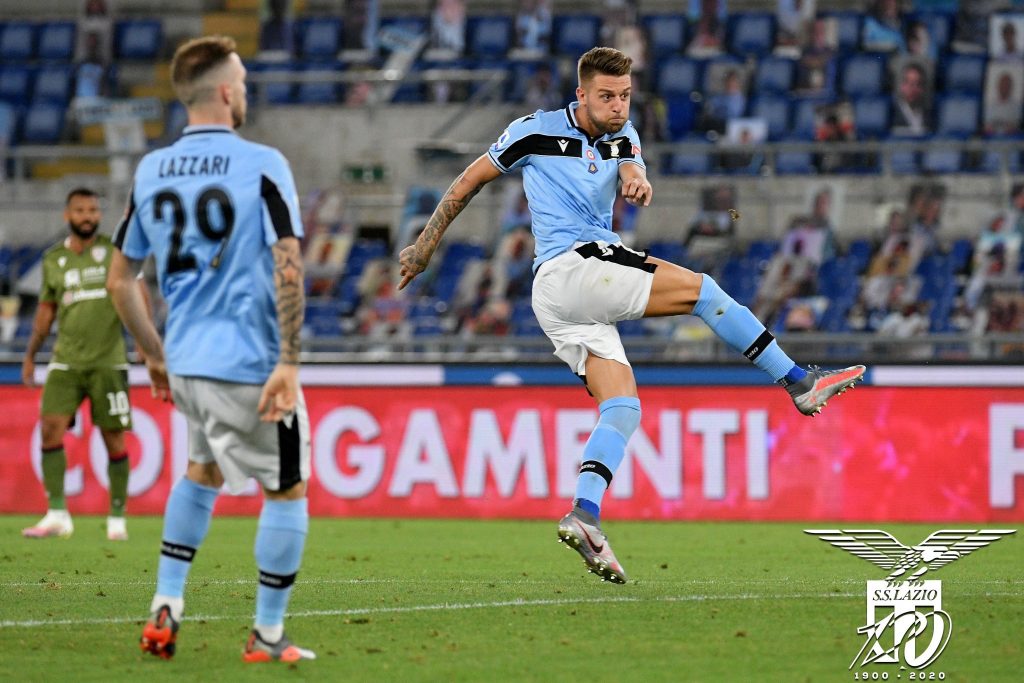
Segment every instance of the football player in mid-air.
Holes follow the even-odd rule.
[[[107,539],[114,541],[127,540],[125,512],[129,475],[129,462],[124,433],[132,427],[128,390],[128,366],[122,327],[104,285],[114,249],[110,238],[97,232],[102,218],[98,195],[87,187],[74,188],[67,196],[64,215],[70,234],[45,252],[42,263],[43,279],[39,302],[22,366],[22,380],[27,386],[35,387],[35,356],[48,335],[55,319],[59,322],[57,339],[43,389],[41,411],[41,466],[48,503],[48,513],[36,524],[22,531],[27,538],[68,537],[73,533],[73,523],[66,506],[64,484],[66,463],[63,439],[85,397],[90,398],[92,423],[98,427],[107,450],[110,514],[107,519]],[[145,284],[140,282],[142,295],[145,299]]]
[[[722,340],[765,372],[789,394],[799,412],[815,416],[831,398],[853,386],[866,370],[860,365],[833,371],[799,367],[788,357],[768,330],[744,307],[731,298],[711,277],[624,247],[612,229],[612,207],[618,185],[628,203],[649,206],[653,190],[646,177],[639,138],[629,120],[631,59],[618,50],[599,46],[585,53],[578,62],[577,102],[557,111],[540,111],[513,121],[496,142],[452,183],[414,244],[400,252],[401,289],[426,268],[446,229],[482,187],[503,174],[522,168],[536,245],[532,307],[557,356],[582,378],[599,405],[600,418],[585,447],[572,511],[558,523],[558,537],[580,553],[589,570],[612,582],[625,583],[627,578],[599,524],[602,498],[624,456],[627,441],[640,423],[640,405],[635,380],[615,325],[617,321],[684,314],[698,315]]]
[[[258,575],[255,622],[242,654],[245,662],[295,661],[316,655],[291,643],[283,631],[283,619],[303,553],[308,524],[306,482],[310,475],[309,423],[297,377],[304,306],[303,269],[299,243],[302,233],[296,189],[288,163],[276,149],[246,141],[234,133],[246,117],[245,69],[230,38],[213,36],[191,40],[178,48],[171,63],[172,85],[188,111],[189,125],[175,144],[146,155],[138,165],[128,208],[115,236],[115,252],[108,284],[117,311],[144,352],[154,391],[164,397],[172,393],[175,405],[188,418],[190,449],[186,475],[175,484],[166,505],[156,590],[140,643],[143,650],[164,658],[173,656],[184,607],[184,586],[193,559],[205,537],[220,486],[239,492],[252,477],[261,483],[265,495],[254,546]],[[165,350],[131,283],[144,257],[154,253],[161,291],[168,304]]]

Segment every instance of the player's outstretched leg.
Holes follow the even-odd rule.
[[[621,584],[627,581],[626,573],[614,554],[599,522],[601,502],[616,470],[623,458],[628,440],[639,425],[641,412],[639,398],[621,396],[605,400],[599,405],[600,418],[584,449],[573,510],[558,523],[558,540],[577,551],[582,557],[588,570],[605,580]]]
[[[66,467],[66,454],[62,445],[55,448],[43,448],[41,456],[41,467],[43,474],[44,486],[48,501],[48,510],[45,516],[33,526],[23,529],[22,533],[25,538],[70,537],[74,529],[70,515],[67,510],[64,495],[64,479]]]
[[[179,480],[172,490],[166,505],[157,588],[150,607],[151,616],[144,628],[139,644],[143,651],[168,659],[174,655],[176,637],[183,612],[183,595],[186,579],[196,552],[206,536],[218,490],[192,481],[186,477]]]
[[[301,659],[315,659],[314,652],[295,646],[284,633],[283,621],[294,582],[301,563],[305,540],[308,530],[308,507],[306,497],[297,500],[265,499],[261,512],[254,550],[259,572],[255,624],[243,651],[244,662],[297,661]]]
[[[808,371],[801,368],[781,349],[774,337],[748,309],[735,301],[709,275],[703,274],[699,296],[692,313],[701,318],[720,338],[766,373],[777,383],[786,388],[798,410],[805,415],[816,415],[824,408],[828,400],[854,386],[864,376],[865,366],[859,365],[833,371],[824,371],[813,365]]]

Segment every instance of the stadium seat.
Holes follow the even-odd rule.
[[[699,61],[683,57],[673,57],[662,63],[658,70],[656,87],[658,94],[665,98],[674,95],[689,95],[700,88],[702,71],[702,65]]]
[[[966,272],[971,262],[971,258],[973,254],[973,244],[970,239],[962,238],[954,241],[950,250],[950,265],[951,269],[954,274],[960,274]]]
[[[13,144],[16,137],[17,129],[17,111],[13,105],[5,102],[0,102],[0,148]],[[2,169],[0,169],[0,176],[4,175]]]
[[[853,120],[858,139],[877,139],[886,137],[890,129],[890,115],[892,104],[890,98],[879,96],[870,96],[856,99],[853,103]]]
[[[38,59],[50,61],[72,61],[74,54],[76,27],[73,22],[51,22],[43,25],[39,30],[39,39],[37,53]]]
[[[778,140],[786,134],[790,125],[790,101],[785,97],[770,95],[765,95],[756,98],[749,109],[752,117],[764,119],[767,124],[769,140]]]
[[[0,101],[4,101],[14,105],[23,106],[27,104],[29,99],[32,71],[27,67],[18,65],[0,66]]]
[[[681,14],[658,14],[644,16],[641,21],[647,33],[648,41],[648,47],[654,60],[659,61],[668,57],[681,54],[686,45],[688,23],[685,16]]]
[[[951,95],[940,100],[938,104],[935,129],[937,134],[949,136],[970,136],[975,134],[978,128],[980,111],[980,102],[978,97],[969,95]]]
[[[576,60],[585,52],[599,43],[599,34],[601,23],[599,16],[582,14],[556,15],[553,21],[553,45],[555,54]]]
[[[511,17],[501,16],[488,16],[484,17],[470,17],[467,22],[467,42],[468,54],[474,57],[488,59],[499,59],[504,57],[508,51],[513,39],[513,27]]]
[[[1002,173],[1004,166],[1004,155],[1006,159],[1006,169],[1011,173],[1020,173],[1022,169],[1020,150],[1024,141],[1024,137],[1017,135],[1009,135],[1005,136],[987,136],[990,141],[1012,141],[1015,145],[1007,150],[991,151],[985,152],[978,166],[975,170],[982,173]]]
[[[678,152],[669,154],[666,160],[664,170],[665,174],[680,175],[703,175],[709,173],[711,169],[711,163],[710,154],[712,146],[707,142],[702,143],[707,147],[707,151],[695,151]]]
[[[0,61],[6,62],[25,61],[33,59],[35,52],[36,26],[30,22],[17,21],[6,24],[0,32]]]
[[[46,66],[37,72],[33,89],[32,103],[47,102],[66,105],[71,95],[71,85],[72,77],[71,66]]]
[[[849,97],[859,97],[879,95],[883,92],[885,84],[885,69],[886,61],[884,55],[872,54],[860,54],[849,57],[843,64],[842,69],[841,85],[844,94]]]
[[[526,96],[527,90],[535,73],[542,65],[547,67],[557,85],[559,70],[557,60],[523,59],[525,60],[514,60],[507,63],[507,70],[509,74],[504,91],[506,100],[510,102],[522,102]]]
[[[816,109],[828,101],[817,98],[799,98],[794,101],[793,108],[793,124],[791,133],[793,137],[803,140],[813,140],[815,136],[816,116]]]
[[[427,18],[412,16],[399,16],[397,17],[382,17],[380,21],[379,40],[381,46],[385,52],[391,52],[399,45],[406,45],[419,36],[426,36],[429,31],[429,24]]]
[[[265,101],[269,104],[288,104],[294,102],[293,95],[295,88],[294,82],[274,82],[261,84],[254,89],[258,99]],[[295,69],[288,63],[264,63],[256,62],[247,65],[249,70],[254,73],[290,73]]]
[[[813,157],[811,152],[788,150],[790,151],[780,151],[776,154],[775,161],[775,170],[777,174],[784,175],[799,175],[814,174],[816,170],[813,163]],[[806,142],[806,139],[794,138],[790,138],[789,141],[794,141]]]
[[[652,242],[648,247],[648,252],[650,256],[677,264],[682,264],[686,259],[686,250],[681,243],[672,241]]]
[[[63,127],[65,110],[64,106],[50,103],[32,104],[27,111],[24,119],[22,135],[22,141],[29,144],[54,144],[59,141]]]
[[[839,51],[843,53],[851,53],[856,51],[860,47],[861,27],[861,15],[853,12],[837,12],[833,13],[827,13],[822,16],[835,19],[837,27],[837,39]]]
[[[774,16],[766,13],[744,13],[732,17],[729,23],[729,51],[741,56],[755,55],[762,56],[769,54],[774,46]]]
[[[161,20],[153,19],[151,20],[140,20],[118,21],[115,27],[115,55],[120,59],[154,60],[159,56],[163,39],[163,29]]]
[[[665,98],[666,116],[669,138],[674,141],[680,140],[690,135],[693,130],[698,114],[699,104],[692,99],[689,94],[680,94]]]
[[[893,150],[890,154],[891,169],[894,174],[916,174],[918,171],[918,153],[910,150]],[[891,136],[888,141],[897,142],[902,142],[911,141],[920,142],[921,138],[913,137]]]
[[[986,58],[981,55],[961,55],[955,54],[950,56],[943,62],[941,70],[944,93],[948,95],[961,93],[972,94],[980,94],[984,86],[986,63]]]
[[[746,258],[757,262],[764,262],[770,260],[774,254],[778,251],[780,245],[777,240],[754,240],[748,245],[746,253]]]
[[[872,253],[872,245],[870,241],[866,239],[858,239],[852,241],[847,248],[847,260],[854,269],[855,274],[862,274],[869,264]]]
[[[942,54],[948,48],[953,34],[954,18],[953,14],[941,12],[920,12],[909,15],[910,22],[920,22],[926,26],[929,39],[938,54]]]
[[[755,77],[755,92],[760,93],[788,94],[793,84],[796,62],[792,59],[776,57],[766,57],[759,61]]]
[[[300,32],[296,42],[301,57],[308,60],[322,61],[335,59],[340,48],[341,23],[339,19],[327,17],[319,17],[297,23],[295,28]]]
[[[927,149],[921,155],[921,169],[926,172],[935,173],[956,173],[961,171],[961,159],[962,155],[959,149],[944,147],[937,147],[934,149]],[[934,138],[937,140],[957,140],[958,138]]]
[[[342,88],[340,83],[325,80],[320,82],[300,82],[296,89],[295,102],[302,104],[333,104],[342,99],[340,95]],[[344,64],[338,62],[328,63],[307,64],[304,70],[305,73],[332,76],[344,70]]]

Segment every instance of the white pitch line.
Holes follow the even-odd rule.
[[[442,603],[422,605],[321,610],[308,610],[287,614],[288,618],[297,618],[411,613],[434,611],[455,611],[475,609],[489,609],[509,607],[541,607],[589,604],[632,603],[673,603],[719,601],[747,601],[852,598],[859,597],[861,593],[829,593],[757,594],[743,593],[720,595],[695,595],[644,597],[623,596],[611,597],[551,599],[522,599],[503,601],[463,603]],[[31,628],[49,626],[67,626],[134,623],[143,621],[143,616],[73,619],[11,620],[0,621],[0,628]],[[187,617],[188,621],[211,621],[232,620],[245,621],[251,619],[251,613],[241,615],[196,615]],[[989,597],[1021,597],[1020,593],[998,593],[983,592],[979,593],[958,594],[958,597],[984,596]]]

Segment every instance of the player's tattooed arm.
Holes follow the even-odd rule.
[[[501,174],[484,154],[476,160],[459,175],[447,190],[414,244],[404,249],[400,254],[401,280],[399,289],[403,288],[417,275],[425,270],[444,233],[454,220],[485,185]]]
[[[304,316],[304,269],[299,242],[295,237],[286,237],[277,241],[272,248],[274,263],[274,278],[276,293],[277,314],[281,345],[279,362],[291,365],[298,365],[301,347],[300,334]]]

